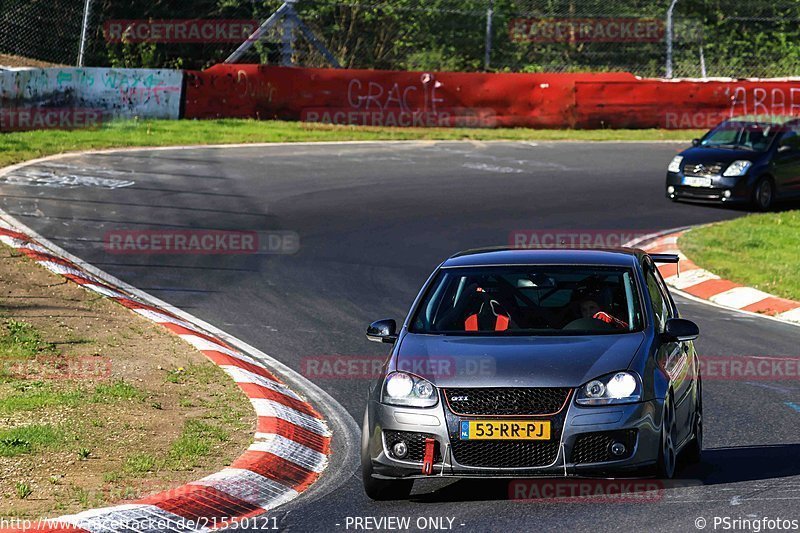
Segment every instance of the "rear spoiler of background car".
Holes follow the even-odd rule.
[[[680,271],[679,256],[676,254],[662,254],[654,253],[652,254],[648,254],[651,258],[656,264],[661,264],[665,263],[674,264],[678,265],[677,272],[677,276],[680,277]]]
[[[661,254],[655,253],[657,254],[648,254],[655,263],[664,263],[679,264],[679,256],[676,254]]]

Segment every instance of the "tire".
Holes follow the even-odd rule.
[[[760,178],[757,182],[753,192],[753,200],[752,200],[754,208],[759,211],[769,211],[772,207],[774,202],[775,192],[774,184],[770,178],[765,176]]]
[[[368,410],[365,410],[362,426],[361,459],[363,488],[365,492],[370,499],[380,501],[404,499],[408,498],[413,487],[413,480],[395,480],[377,479],[373,477],[372,461],[369,452],[369,442],[368,438],[369,432]]]
[[[693,432],[694,436],[691,441],[687,444],[684,452],[684,456],[688,463],[693,464],[700,463],[702,458],[703,438],[702,394],[702,383],[698,378],[698,386],[693,425]]]
[[[372,476],[372,470],[371,463],[364,463],[362,466],[363,484],[365,492],[370,499],[380,501],[407,499],[409,496],[413,487],[413,480],[393,480],[377,479]]]
[[[670,393],[665,401],[662,419],[662,426],[660,434],[658,459],[656,467],[656,474],[659,479],[672,479],[675,473],[677,458],[676,447],[676,439],[677,431],[673,401]]]

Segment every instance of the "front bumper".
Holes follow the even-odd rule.
[[[546,456],[546,464],[532,467],[520,465],[505,468],[492,463],[492,457],[480,458],[482,466],[464,465],[465,453],[453,450],[459,435],[452,429],[462,420],[491,420],[492,416],[466,417],[453,415],[440,403],[435,407],[427,409],[413,409],[390,406],[373,401],[369,403],[365,430],[370,437],[364,440],[364,459],[371,462],[373,477],[386,479],[431,477],[422,474],[422,461],[395,458],[386,443],[387,435],[391,438],[404,431],[407,435],[422,434],[436,440],[436,455],[432,475],[450,477],[553,477],[618,475],[639,470],[655,463],[658,457],[662,401],[654,400],[635,404],[597,407],[579,407],[571,398],[560,415],[548,417],[518,417],[514,418],[551,419],[555,430],[550,455]],[[626,452],[621,459],[606,457],[599,461],[591,462],[599,454],[587,453],[586,443],[591,440],[593,451],[603,450],[604,442],[601,437],[610,436],[617,440],[627,435],[633,435],[633,439],[627,442]],[[521,441],[503,441],[518,443],[511,446],[525,446]],[[584,439],[580,447],[576,446],[580,439]],[[475,462],[474,453],[468,460]]]
[[[750,201],[752,194],[748,181],[747,176],[734,177],[710,176],[711,184],[707,187],[687,186],[684,180],[685,176],[683,172],[679,173],[668,172],[666,178],[665,193],[668,198],[676,200],[687,200],[718,203],[745,203]]]

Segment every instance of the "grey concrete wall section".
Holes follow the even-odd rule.
[[[84,109],[101,110],[105,118],[145,118],[178,119],[181,107],[183,72],[172,70],[139,69],[77,68],[49,68],[45,69],[0,70],[0,110],[35,108],[56,109]]]

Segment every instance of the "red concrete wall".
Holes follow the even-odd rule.
[[[289,68],[255,65],[218,65],[201,72],[186,72],[184,118],[244,117],[391,126],[460,126],[483,127],[520,126],[539,128],[587,128],[610,127],[687,129],[709,127],[734,114],[757,113],[800,114],[800,81],[668,81],[637,78],[627,73],[587,74],[519,74],[439,73]]]

